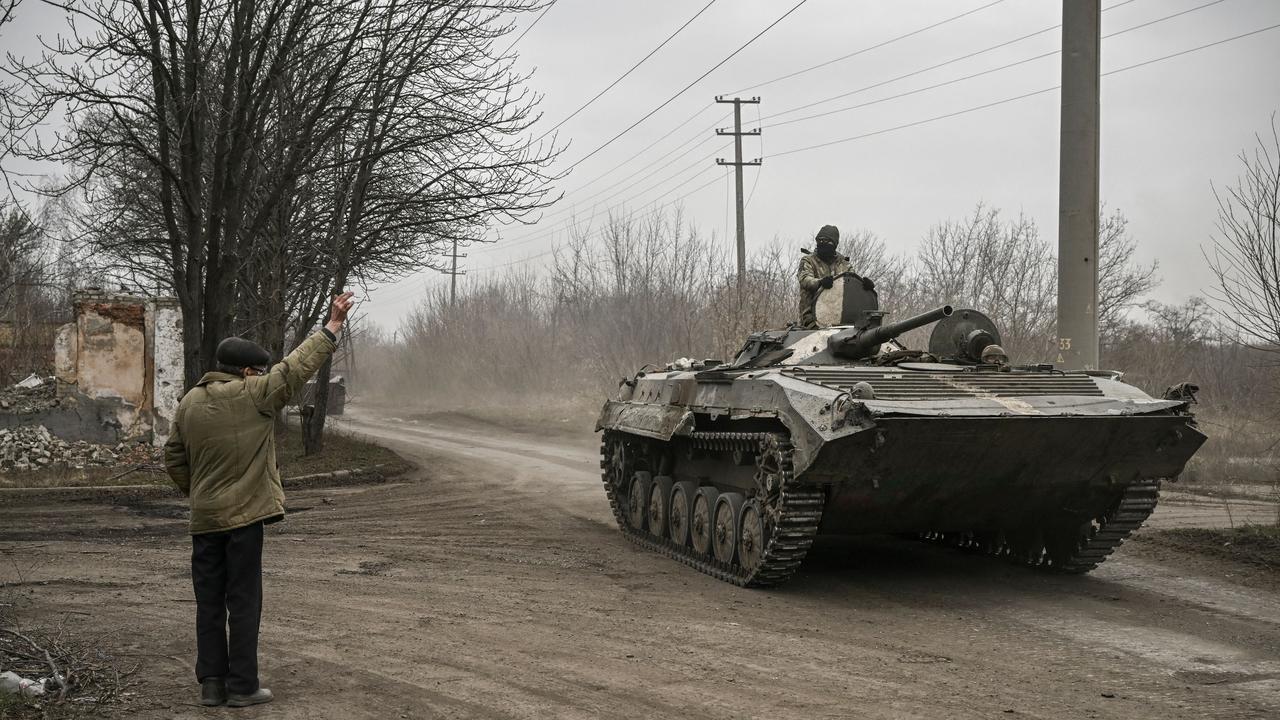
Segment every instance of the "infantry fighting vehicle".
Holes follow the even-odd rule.
[[[875,295],[855,282],[839,282],[818,301],[819,329],[755,332],[732,361],[685,361],[628,378],[600,415],[604,488],[619,527],[633,542],[739,586],[767,586],[782,583],[794,573],[818,534],[906,533],[1006,557],[1016,562],[1068,573],[1084,573],[1095,567],[1154,511],[1161,480],[1174,479],[1205,439],[1192,416],[1195,385],[1180,383],[1157,399],[1120,380],[1119,372],[1063,371],[1048,365],[1013,366],[1004,356],[997,327],[979,311],[947,307],[888,323]],[[926,352],[905,349],[896,337],[935,322]]]

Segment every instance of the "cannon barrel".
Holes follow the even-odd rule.
[[[946,305],[935,309],[894,323],[869,327],[864,329],[850,328],[833,335],[828,343],[832,353],[838,356],[855,359],[859,359],[872,355],[879,345],[904,333],[950,316],[953,311],[952,306]]]

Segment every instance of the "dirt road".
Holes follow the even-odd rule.
[[[633,547],[615,530],[599,485],[596,451],[590,436],[555,440],[469,424],[364,419],[347,423],[424,465],[424,474],[399,484],[293,493],[289,521],[271,527],[266,550],[266,600],[262,645],[264,683],[276,690],[278,702],[246,712],[194,708],[192,603],[180,503],[79,504],[48,510],[0,506],[0,575],[44,618],[59,608],[91,614],[67,616],[73,626],[117,629],[126,652],[153,678],[137,717],[387,718],[506,717],[1047,718],[1191,718],[1280,717],[1280,597],[1230,580],[1233,569],[1145,550],[1133,541],[1090,577],[1055,577],[932,546],[885,538],[822,543],[789,585],[770,591],[740,590]],[[1163,506],[1154,522],[1214,522],[1212,512],[1186,503]]]

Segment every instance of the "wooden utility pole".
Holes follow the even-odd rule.
[[[730,131],[719,128],[715,129],[717,135],[734,135],[735,154],[732,162],[719,158],[715,159],[718,165],[733,165],[735,169],[736,201],[736,228],[737,274],[739,286],[744,281],[746,268],[743,166],[758,166],[762,164],[760,158],[747,162],[743,162],[742,147],[742,136],[757,136],[761,134],[760,128],[745,132],[742,130],[741,109],[742,104],[759,104],[761,98],[755,97],[749,99],[735,98],[729,99],[722,96],[716,96],[715,103],[732,103],[734,107],[734,129]]]
[[[1060,187],[1058,268],[1057,354],[1055,364],[1068,369],[1097,369],[1099,365],[1099,341],[1097,316],[1100,123],[1100,0],[1063,0],[1060,153]]]
[[[451,276],[450,293],[450,308],[452,309],[456,304],[456,292],[457,278],[459,275],[466,274],[465,270],[462,271],[458,270],[458,259],[467,257],[467,254],[458,254],[458,242],[456,238],[452,240],[452,252],[447,256],[451,258],[451,270],[442,270],[443,273]]]

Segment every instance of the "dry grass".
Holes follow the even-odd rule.
[[[1280,571],[1280,525],[1245,525],[1231,529],[1215,529],[1191,528],[1144,531],[1143,537],[1148,540],[1184,551],[1197,553],[1211,558],[1227,560],[1248,565],[1273,573]]]
[[[409,468],[410,464],[394,452],[371,441],[333,429],[327,430],[324,451],[311,457],[303,457],[301,436],[294,418],[277,433],[277,461],[284,478],[341,470],[366,468],[378,465],[389,465],[384,474],[396,474]],[[146,485],[167,486],[172,483],[160,465],[94,467],[77,470],[69,468],[43,468],[29,472],[0,474],[0,488],[107,487],[125,485]]]
[[[394,474],[410,467],[409,463],[391,450],[364,438],[329,427],[326,431],[323,450],[314,456],[304,456],[301,435],[296,418],[291,418],[277,433],[277,461],[284,478],[349,469],[366,468],[378,465],[390,465],[388,474]]]
[[[0,488],[83,487],[101,487],[123,485],[170,485],[168,477],[159,466],[129,466],[91,467],[82,469],[49,467],[18,473],[14,472],[0,473]]]

